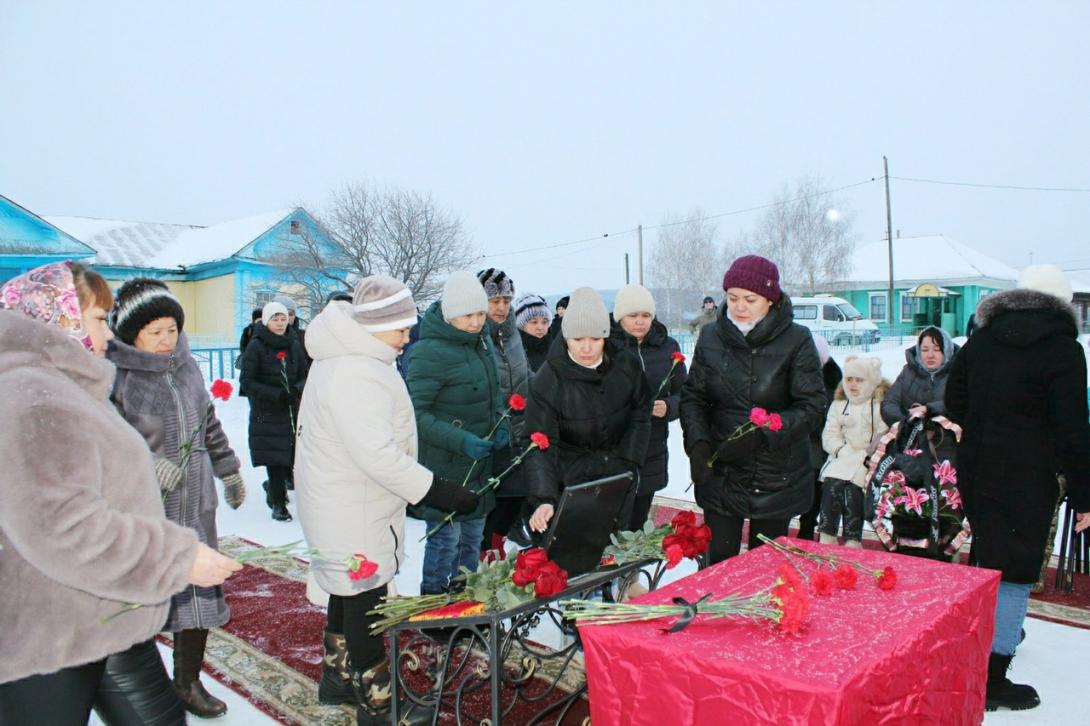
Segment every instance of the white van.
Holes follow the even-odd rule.
[[[863,315],[847,301],[839,297],[825,296],[791,297],[794,321],[825,337],[830,344],[836,346],[877,343],[880,339],[879,329],[872,321],[864,319]]]

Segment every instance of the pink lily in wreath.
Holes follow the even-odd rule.
[[[941,491],[942,496],[946,498],[948,504],[951,508],[960,510],[963,509],[963,503],[958,489],[954,488],[946,489]]]
[[[930,499],[929,495],[922,489],[916,489],[909,487],[905,487],[905,492],[904,496],[899,498],[904,506],[906,511],[911,510],[922,516],[922,504]]]
[[[945,460],[940,464],[934,464],[933,467],[934,474],[941,486],[948,484],[957,484],[957,472],[954,466],[950,464],[949,460]]]
[[[903,485],[906,480],[902,471],[893,470],[888,472],[883,479],[883,483],[894,485]]]

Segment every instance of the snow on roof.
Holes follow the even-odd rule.
[[[984,278],[1014,283],[1018,276],[1018,270],[961,243],[941,235],[895,238],[893,248],[895,280],[905,282],[916,281],[923,282],[964,281]],[[887,241],[881,241],[861,245],[852,255],[853,269],[847,278],[837,281],[841,283],[887,283],[889,275]]]
[[[229,258],[255,240],[294,211],[293,209],[282,209],[240,219],[225,222],[207,227],[190,229],[179,235],[173,244],[153,256],[149,261],[149,266],[166,269],[187,266]]]
[[[103,219],[86,217],[48,216],[47,221],[96,250],[94,264],[127,267],[149,267],[148,261],[178,238],[183,232],[197,228],[192,225],[158,223]]]
[[[49,216],[46,220],[63,231],[98,251],[93,264],[115,266],[160,269],[171,269],[229,258],[248,245],[290,214],[293,209],[283,209],[205,227],[193,225],[142,222],[81,217]]]

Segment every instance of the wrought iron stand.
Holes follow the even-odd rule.
[[[598,570],[572,579],[566,589],[551,597],[532,601],[515,608],[475,616],[402,623],[389,628],[393,722],[399,722],[402,693],[408,702],[431,710],[433,724],[437,724],[441,710],[451,709],[459,726],[465,723],[462,711],[463,698],[487,685],[490,690],[490,717],[479,722],[483,725],[499,726],[519,701],[543,706],[526,725],[545,724],[549,718],[558,726],[576,702],[586,691],[585,677],[569,668],[582,649],[577,629],[565,621],[558,601],[609,591],[616,581],[619,594],[642,578],[650,591],[657,587],[664,571],[660,560],[649,560]],[[530,632],[547,618],[574,640],[555,652],[529,640]],[[544,692],[529,694],[527,687],[538,674],[549,681]],[[425,677],[429,687],[417,691],[406,682],[409,673]],[[545,702],[564,683],[566,696],[555,703]],[[505,686],[514,694],[506,707],[500,699]],[[517,660],[517,673],[504,667],[509,659]],[[402,632],[412,632],[405,644],[398,641]]]

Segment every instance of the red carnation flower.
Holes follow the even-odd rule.
[[[685,554],[681,546],[674,544],[665,549],[666,569],[671,569],[681,562]]]
[[[287,356],[287,352],[282,350],[283,351],[279,351],[276,355],[276,358],[281,361],[282,361],[286,360]]]
[[[749,417],[749,421],[758,427],[763,427],[768,423],[769,415],[765,409],[758,407],[753,407],[750,412]]]
[[[530,435],[531,443],[535,445],[540,450],[544,451],[549,447],[550,443],[548,438],[543,432],[535,432]]]
[[[778,569],[778,573],[781,581],[786,584],[792,587],[801,587],[802,581],[797,571],[792,565],[786,564],[781,564]]]
[[[681,511],[672,518],[671,525],[675,530],[679,530],[683,527],[696,527],[696,516],[694,512],[690,511]]]
[[[555,562],[547,561],[539,570],[534,580],[535,597],[549,597],[562,591],[567,585],[567,572],[559,567]]]
[[[833,576],[828,572],[824,570],[820,570],[815,573],[811,579],[811,584],[815,594],[821,596],[826,596],[830,595],[835,591],[836,587]]]
[[[370,561],[361,553],[355,553],[349,560],[349,576],[350,580],[355,581],[366,579],[375,575],[378,569],[377,563]]]
[[[228,401],[233,392],[233,387],[231,383],[223,379],[218,379],[213,382],[210,390],[212,398]]]
[[[783,424],[781,417],[778,413],[771,413],[768,418],[767,426],[771,431],[776,432],[781,431]]]
[[[891,566],[886,566],[882,571],[878,578],[878,585],[881,590],[888,591],[892,590],[896,587],[897,577],[895,571]]]
[[[857,574],[855,568],[849,565],[843,564],[835,570],[835,577],[838,587],[845,590],[854,590],[857,582]]]
[[[526,407],[526,401],[525,397],[518,393],[514,393],[509,397],[508,406],[514,411],[523,411]]]
[[[678,364],[685,363],[686,357],[683,353],[679,352],[675,352],[671,355],[671,359]]]

